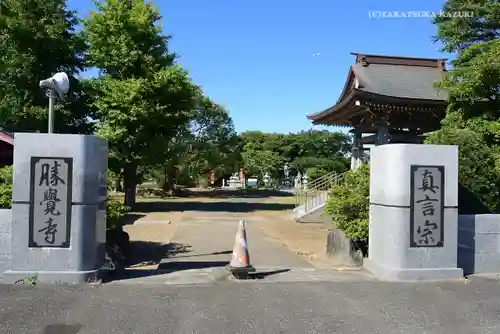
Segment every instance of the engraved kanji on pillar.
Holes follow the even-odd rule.
[[[39,157],[31,157],[29,229],[29,247],[38,247],[69,248],[70,244],[71,226],[72,182],[73,162],[73,158]]]
[[[411,175],[411,184],[410,223],[411,227],[410,234],[410,247],[443,247],[444,243],[444,187],[445,171],[444,166],[424,166],[410,165]]]

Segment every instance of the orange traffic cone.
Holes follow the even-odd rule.
[[[251,272],[255,272],[255,268],[250,265],[250,259],[247,244],[245,225],[245,221],[240,220],[235,242],[233,250],[231,262],[225,267],[235,275],[243,275],[247,274]]]

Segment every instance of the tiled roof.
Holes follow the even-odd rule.
[[[336,104],[327,109],[307,116],[311,120],[315,121],[333,113],[348,106],[349,100],[361,93],[368,93],[380,100],[402,99],[408,102],[423,103],[427,102],[432,103],[445,103],[448,98],[448,93],[435,87],[435,83],[441,80],[445,72],[445,58],[420,58],[393,56],[371,55],[366,54],[352,53],[356,58],[355,64],[350,67],[344,88]]]
[[[433,84],[441,80],[444,72],[436,68],[401,65],[371,64],[364,66],[360,63],[355,63],[352,67],[355,76],[362,86],[358,89],[368,92],[392,97],[427,100],[447,100],[448,96],[445,91],[439,91]]]

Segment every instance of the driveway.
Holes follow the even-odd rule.
[[[251,263],[258,271],[283,276],[285,280],[311,279],[310,269],[331,269],[332,264],[328,262],[325,253],[327,229],[324,225],[305,225],[295,223],[292,218],[293,198],[289,193],[278,193],[224,191],[194,192],[188,197],[173,199],[148,198],[140,200],[129,224],[125,227],[136,249],[133,270],[129,270],[123,283],[148,283],[152,284],[169,283],[207,283],[230,279],[223,267],[230,261],[239,220],[246,220],[247,239]],[[282,274],[289,271],[298,272],[295,276]]]
[[[56,333],[60,334],[121,333],[208,333],[213,334],[298,333],[406,333],[410,334],[435,333],[500,333],[500,289],[497,281],[480,280],[467,284],[463,282],[406,284],[400,283],[362,282],[262,284],[251,281],[184,286],[146,285],[106,285],[75,288],[60,286],[0,286],[0,333]]]

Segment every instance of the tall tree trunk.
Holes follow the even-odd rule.
[[[162,168],[162,174],[160,178],[158,186],[160,186],[158,187],[164,191],[166,191],[168,190],[167,183],[167,172],[168,168],[167,165],[164,165]]]
[[[167,174],[166,185],[168,187],[168,191],[171,191],[173,195],[173,193],[175,181],[175,177],[176,175],[177,169],[175,165],[169,165],[167,170]]]
[[[167,192],[173,190],[174,182],[175,177],[177,170],[176,166],[172,164],[167,164],[165,167],[165,178],[161,189]]]
[[[127,206],[131,207],[135,206],[136,200],[137,175],[136,167],[132,165],[126,165],[124,169],[124,189],[125,193],[124,204]]]

